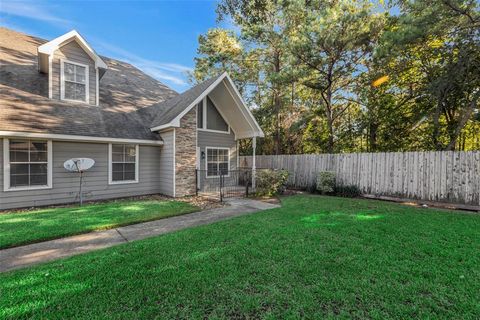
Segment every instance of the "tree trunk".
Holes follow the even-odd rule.
[[[456,143],[459,136],[470,118],[471,118],[473,111],[477,105],[478,100],[480,97],[480,90],[475,93],[475,94],[472,100],[468,105],[457,125],[453,133],[451,134],[450,141],[446,149],[446,150],[451,151],[455,150]]]
[[[375,121],[371,121],[370,119],[369,128],[369,150],[370,152],[374,152],[377,151],[377,137],[378,125]]]
[[[331,85],[327,90],[326,96],[324,99],[326,104],[325,109],[326,118],[327,122],[328,133],[327,148],[327,152],[331,154],[332,153],[334,153],[334,136],[333,119],[332,100]]]
[[[441,112],[441,104],[440,100],[437,104],[437,106],[434,114],[433,123],[432,142],[436,151],[441,151],[443,148],[439,140],[439,133],[440,133],[439,129],[440,123],[439,125],[439,120]]]
[[[281,108],[280,91],[280,87],[277,83],[276,85],[275,83],[273,92],[274,98],[274,108],[276,115],[276,125],[275,150],[275,154],[277,155],[281,154],[281,146],[280,123],[280,114]],[[275,52],[274,61],[274,73],[278,74],[279,72],[280,74],[280,54],[277,52]]]

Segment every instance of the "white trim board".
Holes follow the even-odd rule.
[[[217,104],[211,96],[210,98],[207,94],[202,100],[202,128],[198,128],[198,122],[197,125],[197,131],[211,132],[216,133],[227,134],[231,134],[231,127],[229,123],[227,122],[226,118],[223,114],[220,109],[217,108]],[[208,115],[207,108],[207,97],[209,97],[214,105],[215,108],[222,118],[225,123],[227,124],[228,130],[226,131],[216,130],[207,128],[208,124],[207,113]],[[196,105],[197,111],[197,122],[198,120],[198,104]]]
[[[117,185],[128,184],[139,183],[139,146],[137,143],[135,146],[135,180],[131,180],[113,181],[112,176],[112,169],[113,165],[112,158],[112,143],[108,143],[108,184],[111,185]],[[124,143],[113,143],[116,144],[126,144]]]
[[[52,73],[53,63],[53,57],[51,54],[48,58],[48,69],[49,69],[48,73],[48,77],[49,95],[49,99],[52,99],[53,97],[53,77]]]
[[[108,68],[107,64],[100,58],[93,49],[81,35],[75,30],[71,30],[71,31],[48,42],[38,47],[38,53],[41,54],[51,55],[60,47],[66,44],[67,41],[70,40],[69,42],[75,40],[93,60],[95,64],[95,67],[106,69]]]
[[[231,164],[231,152],[230,148],[226,147],[216,147],[206,146],[205,149],[205,176],[207,179],[210,178],[216,178],[220,177],[219,175],[213,176],[208,176],[208,150],[227,150],[228,152],[228,166],[227,171],[228,169],[228,175],[223,176],[225,177],[229,177],[230,176]]]
[[[221,82],[225,79],[227,79],[230,85],[234,88],[234,92],[238,99],[239,99],[240,103],[236,103],[240,109],[250,127],[251,127],[253,132],[253,136],[264,137],[264,133],[258,124],[250,111],[241,97],[233,82],[225,71],[220,77],[205,90],[184,110],[171,121],[167,124],[162,125],[154,127],[149,130],[154,131],[158,131],[173,127],[180,127],[180,119],[202,100],[205,97]],[[226,86],[232,96],[234,96],[227,86]]]
[[[176,195],[176,130],[174,127],[173,132],[173,196],[175,199]]]
[[[78,102],[84,102],[88,104],[90,104],[89,86],[90,76],[89,66],[85,64],[73,61],[66,59],[60,59],[60,93],[61,91],[60,99],[65,101]],[[85,97],[85,101],[68,99],[65,98],[65,85],[64,64],[66,63],[82,67],[86,68],[85,69],[86,78],[85,89],[86,90]]]
[[[41,186],[14,187],[10,187],[10,160],[9,143],[10,139],[4,137],[3,142],[3,168],[4,166],[3,177],[3,192],[18,191],[28,191],[33,190],[52,189],[53,185],[53,159],[52,140],[46,140],[47,144],[47,185]],[[27,139],[30,140],[35,140],[33,139]]]
[[[0,131],[0,137],[19,137],[26,138],[49,139],[63,141],[90,142],[106,143],[110,142],[117,143],[127,143],[149,145],[163,145],[163,141],[155,140],[129,139],[119,138],[99,137],[75,135],[54,134],[40,133],[19,132],[13,131]]]

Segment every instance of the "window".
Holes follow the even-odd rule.
[[[199,128],[203,128],[203,101],[201,101],[197,106],[197,127]]]
[[[229,167],[229,149],[221,148],[210,148],[206,148],[207,155],[207,159],[206,163],[207,169],[207,177],[212,177],[221,175],[228,175]]]
[[[4,146],[6,150],[5,155],[5,190],[48,188],[51,187],[51,141],[42,140],[35,140],[5,139]]]
[[[62,95],[62,99],[68,100],[88,102],[88,66],[71,62],[62,61],[62,82],[61,87]]]
[[[197,127],[203,130],[219,132],[225,133],[229,133],[229,126],[219,112],[212,100],[207,96],[197,106]]]
[[[110,157],[111,161],[110,166],[110,183],[123,183],[138,182],[138,145],[124,144],[110,144]]]

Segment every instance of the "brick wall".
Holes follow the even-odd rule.
[[[175,178],[176,188],[176,196],[179,197],[191,195],[195,195],[196,189],[195,169],[196,167],[196,138],[197,133],[196,114],[196,107],[195,107],[185,115],[180,121],[180,127],[176,128],[175,137],[175,147],[176,151],[175,156],[175,166],[176,174]]]

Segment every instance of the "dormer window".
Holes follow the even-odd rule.
[[[61,100],[69,100],[85,102],[89,102],[88,91],[89,93],[88,84],[88,77],[89,73],[87,65],[82,64],[70,61],[62,60],[61,63]]]
[[[38,67],[39,71],[48,75],[48,98],[54,99],[86,103],[92,105],[99,105],[99,82],[109,67],[77,31],[73,30],[65,34],[41,45],[38,48]]]

